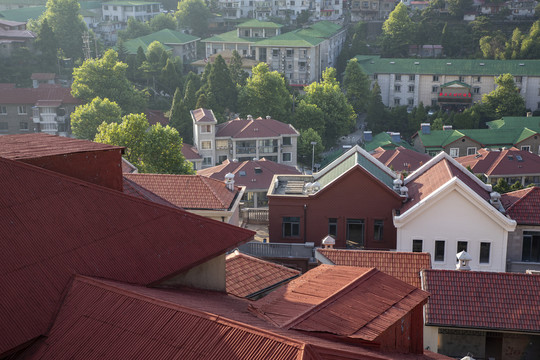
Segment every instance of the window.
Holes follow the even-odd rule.
[[[473,90],[473,94],[479,94],[480,92],[480,88],[478,87],[474,87]]]
[[[413,85],[409,85],[408,87],[408,91],[410,92],[414,92],[415,88],[415,86]]]
[[[395,85],[394,87],[394,91],[396,92],[400,92],[401,90],[401,86],[399,85]]]
[[[439,90],[438,86],[432,86],[432,93],[438,93],[438,88]]]
[[[23,115],[21,114],[26,114],[26,107],[25,105],[22,105],[18,106],[18,114]]]
[[[378,79],[378,75],[376,74],[374,74],[373,77],[374,80],[377,80]]]
[[[401,75],[395,75],[395,81],[401,81]]]
[[[456,254],[460,253],[462,251],[467,251],[468,243],[469,242],[463,241],[458,241],[457,243],[457,247]],[[456,262],[458,262],[457,256],[456,258]]]
[[[529,262],[540,262],[540,232],[524,231],[523,236],[522,261]]]
[[[423,250],[423,240],[417,239],[413,239],[412,248],[412,252],[422,252]]]
[[[474,82],[479,83],[481,83],[481,76],[477,76],[474,78]]]
[[[278,57],[279,55],[279,49],[273,49],[272,52],[272,56],[274,57]]]
[[[20,122],[20,126],[19,127],[21,131],[27,131],[29,129],[28,124],[28,122]]]
[[[0,115],[7,115],[7,110],[6,106],[0,106]]]
[[[409,75],[409,81],[415,81],[415,75]]]
[[[449,155],[454,158],[459,157],[459,148],[450,148],[450,150]]]
[[[383,239],[383,227],[384,223],[383,220],[374,220],[374,240],[377,241],[382,241]]]
[[[400,100],[401,99],[398,98],[394,99],[394,104],[395,106],[399,106],[400,104]]]
[[[433,80],[431,81],[435,82],[439,82],[439,76],[437,75],[433,75]]]
[[[475,147],[468,147],[467,150],[467,155],[475,155],[477,151],[477,148]]]
[[[282,221],[282,225],[283,237],[298,237],[300,234],[300,218],[298,217],[283,217]]]
[[[103,9],[106,10],[108,10],[108,5],[103,5]]]
[[[516,76],[515,79],[515,83],[522,83],[522,76]]]
[[[523,145],[522,147],[521,145],[521,149],[522,151],[526,151],[530,152],[530,145]]]
[[[212,148],[212,142],[210,141],[201,141],[201,149],[204,150],[211,150]]]
[[[8,122],[0,122],[0,131],[4,132],[8,130]]]
[[[289,146],[293,144],[291,142],[291,137],[283,137],[283,145]]]
[[[203,166],[206,166],[213,165],[212,162],[212,157],[203,157]]]
[[[228,140],[216,140],[216,149],[228,149],[229,143],[228,145]]]
[[[329,218],[328,221],[328,234],[333,236],[336,237],[337,235],[338,219],[336,218]]]
[[[227,161],[227,155],[222,155],[218,156],[218,164],[220,164],[224,162],[226,159]]]
[[[201,125],[201,133],[211,133],[211,125]]]
[[[413,105],[414,107],[414,100],[413,98],[409,98],[408,101],[408,105],[412,107]]]
[[[444,261],[445,253],[445,241],[441,240],[436,240],[435,243],[435,250],[434,261]]]
[[[490,257],[490,245],[492,244],[485,242],[481,242],[480,245],[480,263],[489,263]]]
[[[291,162],[292,160],[292,153],[282,153],[282,161],[285,162]]]
[[[294,53],[294,50],[292,49],[287,49],[286,52],[286,56],[289,57],[293,57]]]
[[[431,106],[434,107],[438,105],[438,100],[436,99],[431,99]]]
[[[463,76],[459,76],[459,82],[464,82],[465,81],[465,77]]]

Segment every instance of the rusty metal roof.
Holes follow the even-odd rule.
[[[402,318],[415,307],[427,301],[428,293],[373,268],[366,268],[326,265],[321,265],[286,285],[276,290],[262,299],[252,303],[249,308],[256,315],[282,328],[300,330],[310,332],[321,332],[369,341],[374,341],[386,330]]]
[[[41,133],[31,133],[27,134],[20,134],[0,136],[0,157],[15,160],[34,158],[75,153],[100,151],[104,151],[118,149],[123,151],[123,147],[97,143],[91,141],[58,136]]]
[[[300,271],[283,266],[272,262],[265,261],[236,251],[226,257],[226,284],[227,292],[238,297],[248,297],[259,292],[272,289],[275,286],[283,285],[288,281],[292,280],[300,275]]]
[[[0,355],[45,333],[56,311],[65,288],[73,274],[82,274],[143,285],[159,282],[213,258],[253,238],[254,232],[175,209],[135,198],[116,191],[22,163],[0,158],[0,186],[2,193],[0,200],[0,292],[2,299],[0,310],[0,322],[4,330],[0,339]]]
[[[421,289],[420,275],[420,271],[424,269],[431,269],[431,257],[429,253],[398,252],[392,251],[353,250],[329,249],[316,249],[317,252],[336,265],[363,267],[374,267],[398,279],[416,287]]]

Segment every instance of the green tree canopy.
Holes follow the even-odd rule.
[[[181,152],[182,144],[182,140],[177,131],[169,126],[163,127],[159,123],[150,126],[144,114],[130,114],[123,117],[121,123],[112,123],[108,124],[104,123],[99,126],[95,141],[97,142],[126,147],[126,151],[125,155],[128,161],[138,167],[139,171],[149,173],[193,174],[192,164],[185,159]]]
[[[207,81],[202,91],[206,93],[209,106],[220,119],[225,117],[222,115],[236,110],[237,98],[237,92],[236,85],[233,83],[229,69],[222,56],[218,55],[216,58],[208,76]]]
[[[305,100],[301,100],[294,114],[294,124],[297,130],[306,130],[310,128],[314,130],[322,137],[324,137],[325,130],[324,115],[323,111],[318,108],[316,104],[308,104]]]
[[[103,99],[96,97],[89,103],[78,106],[70,116],[71,120],[72,133],[77,138],[81,139],[94,140],[99,125],[103,123],[117,123],[121,121],[121,108],[114,102],[109,101],[107,98]]]
[[[156,32],[165,29],[176,30],[177,26],[177,23],[174,17],[170,14],[165,14],[161,13],[151,19],[149,23],[150,28],[152,32]]]
[[[44,18],[38,31],[36,41],[36,46],[41,52],[40,61],[41,59],[42,68],[53,72],[56,67],[57,63],[57,54],[58,44],[53,31],[51,27],[49,26],[47,18]]]
[[[361,113],[366,111],[367,107],[368,98],[370,91],[370,81],[366,74],[362,70],[356,58],[352,58],[349,62],[346,68],[343,83],[343,87],[347,98],[356,113]]]
[[[238,52],[235,49],[233,52],[233,56],[229,65],[229,67],[231,78],[234,84],[238,86],[244,86],[249,75],[246,71],[243,70],[242,65],[242,59]]]
[[[208,20],[211,16],[211,14],[205,3],[201,0],[183,0],[178,3],[178,10],[175,15],[181,28],[191,28],[194,34],[201,37],[205,36],[208,30]]]
[[[119,38],[125,41],[147,35],[149,35],[152,31],[149,24],[145,22],[140,21],[132,17],[129,17],[127,23],[126,29],[120,30],[118,32],[118,38]]]
[[[310,128],[300,131],[300,135],[298,143],[298,153],[299,161],[307,166],[311,166],[312,162],[313,150],[314,152],[314,162],[318,162],[320,159],[320,155],[324,150],[323,142],[320,135],[314,130]],[[312,142],[317,142],[313,149]]]
[[[415,25],[409,16],[407,7],[404,3],[400,2],[389,15],[389,18],[383,23],[383,32],[381,36],[381,45],[384,56],[393,57],[406,56],[408,52],[408,45],[410,45],[416,30]]]
[[[191,109],[187,106],[185,102],[185,98],[182,98],[181,90],[177,88],[174,94],[173,101],[170,112],[170,117],[169,117],[171,126],[178,130],[179,134],[183,139],[184,143],[192,144],[193,140],[193,125],[191,116],[190,111]]]
[[[384,131],[390,131],[389,126],[389,115],[382,101],[381,91],[380,87],[376,81],[369,95],[367,110],[366,120],[368,128],[372,130],[374,134]]]
[[[249,114],[255,116],[270,116],[275,119],[287,123],[291,123],[291,114],[292,100],[285,81],[282,74],[275,71],[270,72],[267,63],[261,63],[252,68],[252,76],[247,79],[247,85],[240,89],[239,100],[239,108],[241,116],[245,116]]]
[[[73,75],[74,79],[72,86],[72,95],[82,100],[87,103],[91,101],[96,97],[108,98],[109,100],[117,103],[122,109],[123,113],[139,112],[144,110],[146,106],[146,96],[132,85],[126,77],[127,64],[118,61],[118,54],[110,48],[101,59],[91,59],[87,60],[79,67],[74,69]]]
[[[495,79],[495,83],[497,84],[497,88],[491,92],[483,95],[482,102],[486,109],[498,118],[505,116],[523,116],[525,113],[525,102],[515,85],[513,76],[510,74],[503,74]]]

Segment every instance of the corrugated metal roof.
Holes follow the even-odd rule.
[[[479,329],[494,329],[530,332],[540,332],[540,276],[527,274],[463,271],[435,270],[424,270],[423,274],[424,278],[424,289],[430,292],[431,296],[426,307],[426,324],[443,326]]]
[[[226,284],[227,292],[238,297],[247,297],[250,295],[272,287],[278,284],[284,284],[287,280],[291,280],[299,275],[300,271],[270,262],[259,259],[236,251],[226,257]]]
[[[369,341],[373,341],[387,329],[401,319],[415,307],[425,302],[428,296],[426,292],[375,269],[343,266],[321,265],[286,285],[276,290],[262,299],[250,304],[249,310],[279,327],[314,332],[321,332]]]
[[[0,136],[0,157],[15,160],[35,158],[74,153],[115,150],[113,149],[123,150],[123,147],[97,143],[91,141],[45,134],[46,133],[30,133],[28,134],[20,134]]]
[[[8,331],[3,331],[0,340],[0,354],[44,334],[57,308],[58,302],[72,274],[77,273],[143,285],[155,283],[209,260],[240,244],[253,238],[254,232],[135,198],[122,193],[22,163],[0,158],[0,186],[2,193],[0,200],[0,240],[3,248],[0,254],[0,293],[2,297],[0,324],[9,324]]]
[[[321,254],[336,265],[346,266],[367,267],[374,267],[383,272],[418,288],[421,288],[420,277],[420,271],[424,269],[431,269],[431,257],[429,253],[398,252],[390,251],[350,250],[326,249],[317,249],[316,251]]]

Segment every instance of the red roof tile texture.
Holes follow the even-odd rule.
[[[540,225],[540,187],[533,187],[511,192],[501,195],[501,202],[506,210],[506,214],[520,225]]]
[[[540,296],[540,276],[524,274],[441,270],[427,270],[423,272],[424,278],[424,289],[431,294],[426,310],[426,324],[453,327],[533,332],[540,333]]]
[[[164,127],[168,125],[169,125],[169,120],[170,119],[165,116],[163,111],[155,110],[146,110],[146,114],[148,121],[150,125],[153,125],[158,123]]]
[[[396,252],[392,251],[349,250],[327,249],[317,249],[317,251],[329,260],[336,265],[346,266],[367,267],[374,267],[381,271],[413,286],[421,289],[420,275],[420,271],[424,269],[431,269],[431,257],[429,253]]]
[[[117,191],[95,185],[29,165],[0,158],[0,186],[3,192],[0,201],[0,239],[3,249],[0,253],[0,292],[2,296],[2,306],[0,312],[0,324],[10,324],[9,331],[4,331],[0,339],[0,355],[45,333],[56,311],[64,290],[73,274],[82,274],[143,285],[155,283],[209,260],[253,238],[253,232],[175,209],[134,198]]]
[[[53,80],[56,78],[56,74],[54,73],[32,73],[31,75],[31,79],[34,80]]]
[[[20,134],[0,136],[0,157],[15,160],[37,158],[50,156],[84,152],[105,151],[117,149],[122,150],[124,147],[115,146],[84,140],[45,134],[46,133],[32,133],[28,134]]]
[[[226,287],[228,293],[240,297],[246,297],[252,294],[271,288],[276,285],[292,279],[300,275],[300,271],[240,253],[237,251],[227,256],[226,263]]]
[[[458,178],[462,181],[473,191],[486,200],[490,199],[489,192],[479,184],[471,178],[469,174],[464,172],[469,170],[458,168],[447,159],[443,158],[434,164],[417,177],[405,185],[408,189],[409,200],[402,207],[401,212],[403,213],[428,196],[454,177]]]
[[[485,149],[480,149],[476,155],[472,155],[456,158],[457,161],[465,167],[470,166],[474,173],[483,174],[490,176],[540,174],[540,156],[527,151],[519,150],[515,148],[499,151],[489,151]]]
[[[38,88],[23,88],[7,87],[0,86],[0,99],[2,99],[2,104],[36,104],[38,100],[57,100],[67,104],[80,104],[81,100],[74,98],[71,94],[71,88],[65,88],[59,85],[51,85],[47,86],[41,86]]]
[[[427,300],[428,293],[375,269],[332,265],[321,265],[287,284],[286,286],[279,288],[262,299],[250,304],[250,310],[258,316],[282,328],[326,333],[369,341],[373,341],[413,309]]]
[[[226,186],[224,182],[198,175],[180,175],[158,174],[124,174],[125,178],[171,203],[181,208],[188,209],[229,210],[234,204],[240,190],[237,188],[233,191],[229,190]]]
[[[410,172],[414,171],[431,159],[431,158],[428,154],[422,153],[402,147],[386,150],[379,147],[372,152],[371,154],[385,165],[392,168],[395,171],[405,171]]]
[[[136,183],[124,177],[123,178],[123,193],[142,199],[154,202],[159,204],[176,208],[181,208],[171,203],[148,190],[142,187]]]
[[[198,152],[198,151],[193,145],[187,144],[183,144],[182,149],[182,153],[187,160],[198,160],[202,159],[202,158]]]
[[[247,191],[254,190],[268,190],[274,175],[279,174],[293,174],[297,175],[301,174],[295,167],[279,164],[269,160],[263,159],[261,160],[255,160],[240,162],[233,162],[226,160],[220,165],[204,169],[197,171],[197,174],[219,180],[223,180],[227,173],[231,173],[235,175],[234,180],[236,185],[245,186]]]
[[[198,108],[200,109],[192,110],[191,112],[192,118],[197,122],[217,122],[212,110],[208,109]]]
[[[298,135],[298,133],[291,125],[272,119],[264,118],[253,119],[255,120],[236,119],[220,124],[216,126],[216,137],[228,137],[237,139],[248,138],[257,138],[278,137],[282,135]]]

